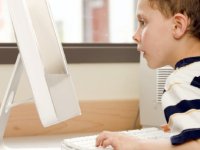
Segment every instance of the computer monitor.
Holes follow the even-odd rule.
[[[161,125],[166,124],[165,119],[161,104],[161,99],[164,88],[165,82],[168,76],[172,73],[173,69],[172,67],[168,66],[163,67],[155,70],[149,68],[145,59],[144,59],[141,54],[140,61],[140,117],[141,125],[144,127],[149,127],[153,126],[158,127]]]
[[[67,64],[65,56],[62,47],[61,43],[58,38],[55,28],[54,22],[51,14],[49,5],[47,0],[7,0],[8,7],[10,12],[10,15],[13,26],[15,32],[17,43],[19,50],[19,54],[6,92],[3,101],[1,105],[0,116],[0,142],[2,142],[5,130],[9,115],[9,112],[12,107],[16,92],[18,83],[23,69],[24,69],[27,75],[33,95],[34,100],[42,125],[45,127],[55,124],[81,114],[78,99],[76,95],[72,80],[72,79],[67,68]]]

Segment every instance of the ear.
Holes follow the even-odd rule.
[[[174,15],[173,18],[173,35],[175,39],[180,39],[187,31],[188,26],[190,22],[189,18],[185,15],[180,13],[178,13]]]

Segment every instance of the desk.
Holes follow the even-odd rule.
[[[4,143],[5,147],[4,149],[0,147],[0,150],[61,150],[60,145],[64,138],[68,138],[80,136],[89,135],[86,133],[95,133],[99,132],[103,130],[116,130],[114,131],[132,129],[134,124],[137,117],[138,107],[138,100],[126,100],[124,101],[114,100],[112,101],[85,101],[80,103],[81,105],[82,115],[80,116],[49,128],[43,128],[40,124],[39,118],[38,118],[35,106],[32,104],[24,105],[20,105],[12,109],[10,116],[6,134],[8,136],[22,136],[20,137],[12,137],[4,138]],[[45,135],[47,136],[28,136],[30,135]],[[60,134],[61,135],[46,135],[47,134],[56,134]],[[67,135],[66,133],[71,133]]]
[[[21,137],[5,138],[4,141],[3,147],[4,148],[0,147],[0,150],[61,150],[61,144],[64,139],[69,138],[84,136],[87,136],[96,134],[98,133],[91,133],[85,134],[87,133],[83,133],[81,134],[74,134],[62,135],[44,136],[35,136]]]
[[[57,135],[55,136],[40,136],[24,137],[6,138],[5,137],[3,147],[4,148],[0,147],[1,150],[61,150],[61,145],[60,147],[62,140],[66,138],[75,137],[79,135]],[[79,136],[81,136],[80,134]]]
[[[26,137],[22,137],[8,138],[4,139],[4,149],[7,150],[60,150],[60,144],[65,137],[66,139],[66,136],[62,135],[64,136],[42,136]]]
[[[5,137],[19,137],[40,135],[44,136],[45,135],[55,135],[79,133],[84,133],[99,132],[103,130],[112,130],[116,131],[121,130],[126,130],[136,128],[140,128],[139,124],[138,115],[138,106],[139,100],[101,100],[99,101],[93,100],[91,101],[84,101],[80,102],[81,109],[82,115],[52,126],[45,128],[41,125],[36,109],[35,104],[31,103],[15,106],[17,107],[12,108],[5,134]]]

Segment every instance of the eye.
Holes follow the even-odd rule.
[[[139,20],[139,25],[141,26],[145,26],[145,21],[143,20]]]

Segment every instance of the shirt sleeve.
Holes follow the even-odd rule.
[[[189,74],[182,72],[175,72],[175,73],[171,75],[168,79],[166,83],[165,90],[165,92],[162,97],[162,104],[167,123],[170,127],[172,134],[171,139],[171,143],[174,145],[182,144],[188,141],[193,140],[200,139],[200,85],[200,76]]]

